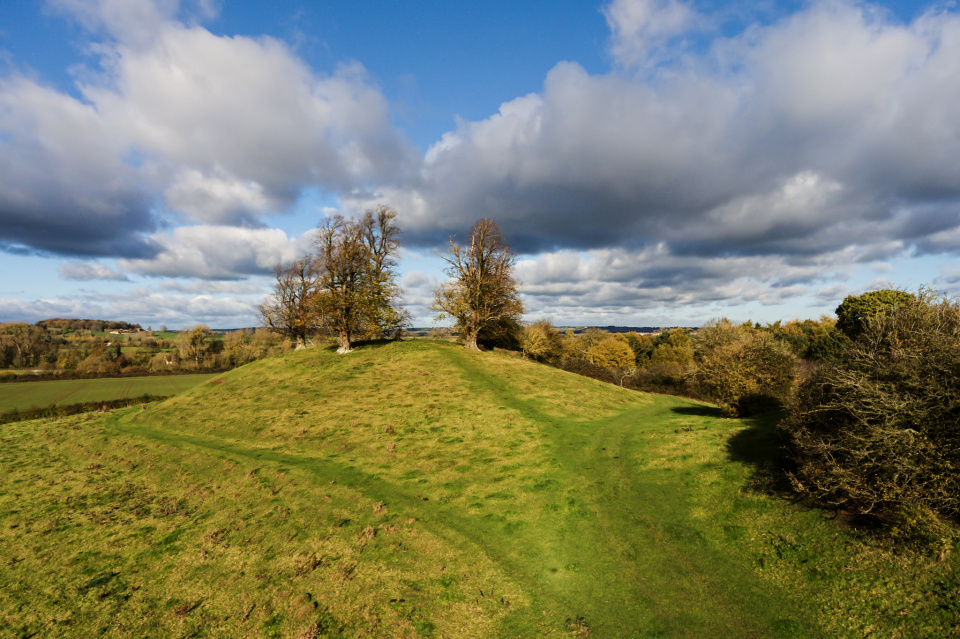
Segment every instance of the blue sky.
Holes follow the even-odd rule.
[[[771,321],[831,313],[845,295],[883,286],[933,286],[952,294],[960,285],[960,16],[952,4],[655,0],[488,2],[352,2],[169,0],[37,0],[6,6],[0,21],[0,322],[76,316],[129,320],[156,327],[256,325],[256,306],[270,291],[272,267],[309,249],[310,232],[326,214],[354,214],[382,202],[397,208],[406,243],[401,266],[406,300],[417,325],[429,325],[431,292],[444,277],[436,251],[482,216],[496,218],[520,257],[518,268],[529,318],[550,317],[558,324],[697,325],[713,317]]]

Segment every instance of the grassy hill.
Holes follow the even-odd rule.
[[[955,556],[927,557],[862,540],[823,515],[749,489],[751,477],[775,449],[768,423],[722,420],[711,406],[676,398],[639,394],[496,353],[473,354],[451,344],[419,341],[367,347],[346,357],[317,348],[250,364],[157,405],[3,426],[0,436],[0,635],[19,637],[533,637],[705,637],[940,636],[960,629],[955,593],[960,581]]]

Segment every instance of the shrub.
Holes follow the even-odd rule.
[[[563,347],[562,337],[549,320],[542,319],[524,327],[521,341],[521,345],[524,356],[535,361],[548,362],[554,361],[561,355]]]
[[[868,322],[879,315],[896,309],[915,300],[913,295],[904,291],[888,289],[883,289],[865,293],[858,296],[847,296],[836,310],[838,320],[835,327],[853,340],[864,331]]]
[[[744,326],[737,326],[724,319],[709,323],[699,332],[697,353],[698,367],[694,377],[701,392],[707,397],[717,402],[726,415],[733,417],[743,417],[779,408],[790,395],[794,384],[796,358],[788,348],[770,334]]]
[[[588,377],[612,384],[617,382],[612,372],[587,360],[581,359],[563,359],[560,365],[560,369],[583,376]]]
[[[687,382],[690,370],[689,366],[666,362],[668,363],[651,363],[637,370],[630,380],[630,387],[640,390],[659,393],[665,393],[677,395],[691,395]]]
[[[587,350],[587,359],[596,365],[608,368],[622,368],[633,364],[635,360],[635,356],[633,351],[625,340],[618,339],[614,336],[610,336],[605,338]]]
[[[957,518],[960,513],[960,303],[924,291],[867,320],[857,338],[844,346],[840,364],[823,366],[802,386],[790,418],[783,425],[797,466],[791,478],[797,490],[820,501],[862,515],[873,516],[899,530],[929,529],[937,517]]]

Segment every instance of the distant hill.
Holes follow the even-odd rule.
[[[54,318],[38,321],[35,325],[50,329],[56,329],[68,331],[81,330],[103,331],[116,330],[132,330],[141,328],[140,324],[132,324],[124,321],[85,319],[63,318]]]

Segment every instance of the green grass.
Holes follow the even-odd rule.
[[[0,434],[0,636],[214,637],[702,637],[945,636],[957,632],[960,617],[953,593],[960,582],[955,556],[927,557],[866,540],[824,515],[749,489],[775,449],[770,422],[721,420],[713,407],[681,399],[635,393],[499,354],[471,354],[453,345],[419,340],[365,348],[345,357],[318,348],[256,362],[159,404],[114,412],[4,426]]]
[[[131,398],[146,394],[166,396],[177,394],[216,376],[216,374],[196,374],[194,375],[177,375],[77,380],[61,380],[7,383],[0,385],[0,412],[56,405],[73,404]]]

